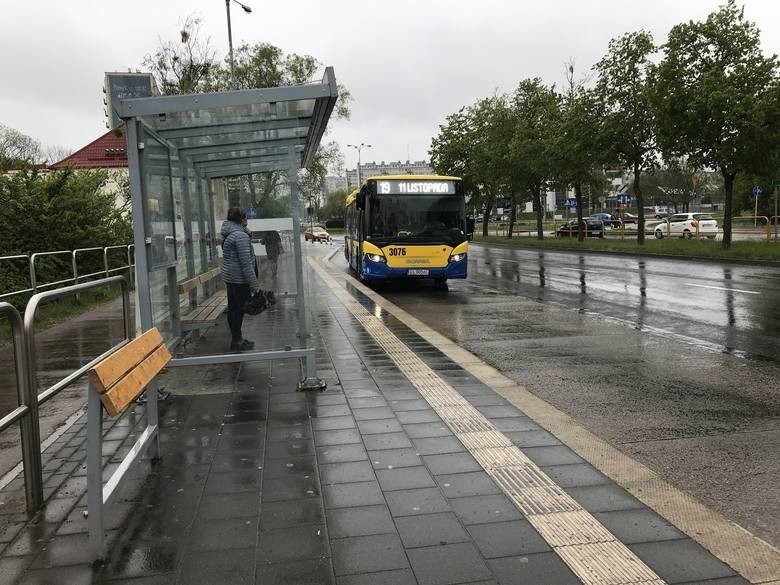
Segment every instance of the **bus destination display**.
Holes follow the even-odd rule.
[[[401,181],[377,180],[377,194],[427,194],[450,195],[455,194],[455,181]]]

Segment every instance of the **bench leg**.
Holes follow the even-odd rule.
[[[90,555],[92,562],[104,560],[103,505],[102,458],[102,407],[99,395],[90,385],[88,390],[87,451],[87,480],[88,524]]]
[[[155,433],[155,435],[151,440],[148,449],[149,456],[153,459],[159,459],[161,454],[159,439],[158,412],[158,400],[159,394],[157,381],[153,380],[149,384],[145,393],[147,398],[147,425],[158,429]]]

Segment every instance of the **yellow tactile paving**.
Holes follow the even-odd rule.
[[[506,398],[542,427],[549,431],[585,460],[662,516],[752,583],[763,585],[780,585],[780,551],[701,503],[695,498],[671,485],[650,469],[621,452],[580,425],[570,417],[531,393],[522,386],[381,296],[350,276],[344,276],[350,284],[395,318],[409,327],[478,379]],[[524,511],[535,505],[534,501],[526,500],[521,504],[514,502]]]

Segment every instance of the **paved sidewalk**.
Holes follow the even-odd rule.
[[[558,485],[561,501],[574,501],[660,578],[652,583],[730,585],[748,582],[588,464],[500,396],[356,290],[347,289],[367,315],[344,305],[327,283],[312,274],[312,320],[319,372],[329,385],[323,393],[296,393],[300,370],[294,361],[192,369],[171,368],[161,381],[172,396],[161,404],[162,461],[138,463],[108,509],[109,554],[105,565],[88,565],[85,508],[85,419],[72,426],[44,455],[47,507],[29,524],[24,516],[20,478],[0,493],[0,583],[5,584],[267,584],[427,584],[488,583],[540,585],[596,583],[595,577],[582,581],[564,560],[576,546],[541,537],[538,521],[523,513],[473,448],[426,398],[433,382],[454,389],[486,422]],[[143,426],[141,405],[107,426],[104,453],[109,468],[114,467]],[[246,323],[255,340],[292,338],[285,324],[293,303],[283,302]],[[379,330],[399,356],[409,351],[435,374],[413,384],[377,337]],[[222,322],[194,350],[223,351],[227,333]],[[612,574],[612,583],[628,582]]]

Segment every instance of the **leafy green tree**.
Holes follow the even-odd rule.
[[[343,219],[345,214],[345,203],[348,193],[348,189],[338,189],[338,190],[325,194],[324,201],[320,209],[320,214],[323,219]]]
[[[525,186],[532,199],[536,214],[538,239],[543,240],[543,214],[542,195],[554,177],[556,169],[552,154],[560,118],[560,97],[553,88],[545,86],[539,78],[522,80],[513,95],[510,104],[512,110],[514,123],[509,149],[509,164],[512,174],[512,184]]]
[[[601,126],[603,115],[599,108],[600,104],[593,91],[587,90],[582,84],[574,81],[574,65],[572,61],[567,68],[568,89],[562,100],[561,114],[558,125],[552,138],[552,155],[555,161],[555,182],[563,188],[573,187],[575,193],[578,228],[578,240],[583,241],[585,237],[583,218],[583,187],[603,190],[605,183],[604,175],[600,172],[600,168],[606,161],[604,155],[603,132]]]
[[[232,89],[247,89],[304,84],[314,80],[322,64],[310,55],[286,54],[283,50],[268,43],[242,44],[234,50],[234,81],[231,77],[229,55],[220,61],[211,47],[209,39],[202,36],[200,19],[190,15],[185,21],[180,32],[180,44],[164,40],[154,52],[144,58],[143,65],[152,72],[161,91],[167,95],[176,94],[226,91]],[[279,206],[273,201],[286,181],[285,174],[280,172],[250,174],[242,182],[246,187],[252,205],[260,210],[275,210]],[[299,183],[303,198],[322,193],[326,174],[340,156],[333,142],[320,145],[313,164],[303,174]],[[349,118],[351,95],[344,86],[339,86],[339,95],[334,112],[337,118]]]
[[[608,52],[594,67],[598,74],[595,91],[599,109],[604,113],[602,128],[608,155],[624,167],[633,170],[633,190],[638,210],[638,244],[644,244],[644,200],[641,185],[641,173],[657,165],[657,144],[649,78],[651,64],[650,57],[656,50],[651,34],[643,30],[633,33],[629,33],[610,41]]]
[[[26,166],[34,163],[38,161],[41,155],[41,146],[39,142],[17,130],[4,125],[0,123],[0,172],[13,167]]]
[[[671,205],[676,212],[687,212],[695,192],[705,192],[708,187],[708,179],[706,174],[698,172],[694,169],[690,168],[685,159],[671,158],[667,163],[644,174],[641,180],[643,192],[655,205]]]
[[[755,24],[745,20],[744,10],[737,7],[734,0],[729,0],[723,7],[709,15],[705,21],[678,24],[670,31],[663,59],[655,71],[655,99],[658,116],[659,135],[664,152],[673,155],[687,155],[695,167],[717,169],[724,176],[725,208],[723,248],[730,248],[733,208],[734,185],[737,174],[753,172],[760,174],[769,170],[772,155],[777,147],[778,64],[775,56],[765,57],[760,47],[760,34]]]
[[[498,112],[506,110],[506,100],[500,96],[481,100],[448,116],[445,123],[439,127],[439,134],[432,139],[430,154],[432,167],[438,174],[453,175],[462,178],[465,191],[471,195],[471,204],[477,207],[485,206],[485,212],[482,224],[482,232],[486,237],[488,229],[488,221],[497,196],[507,189],[508,181],[497,168],[501,163],[501,149],[507,150],[506,140],[503,144],[496,141]]]

